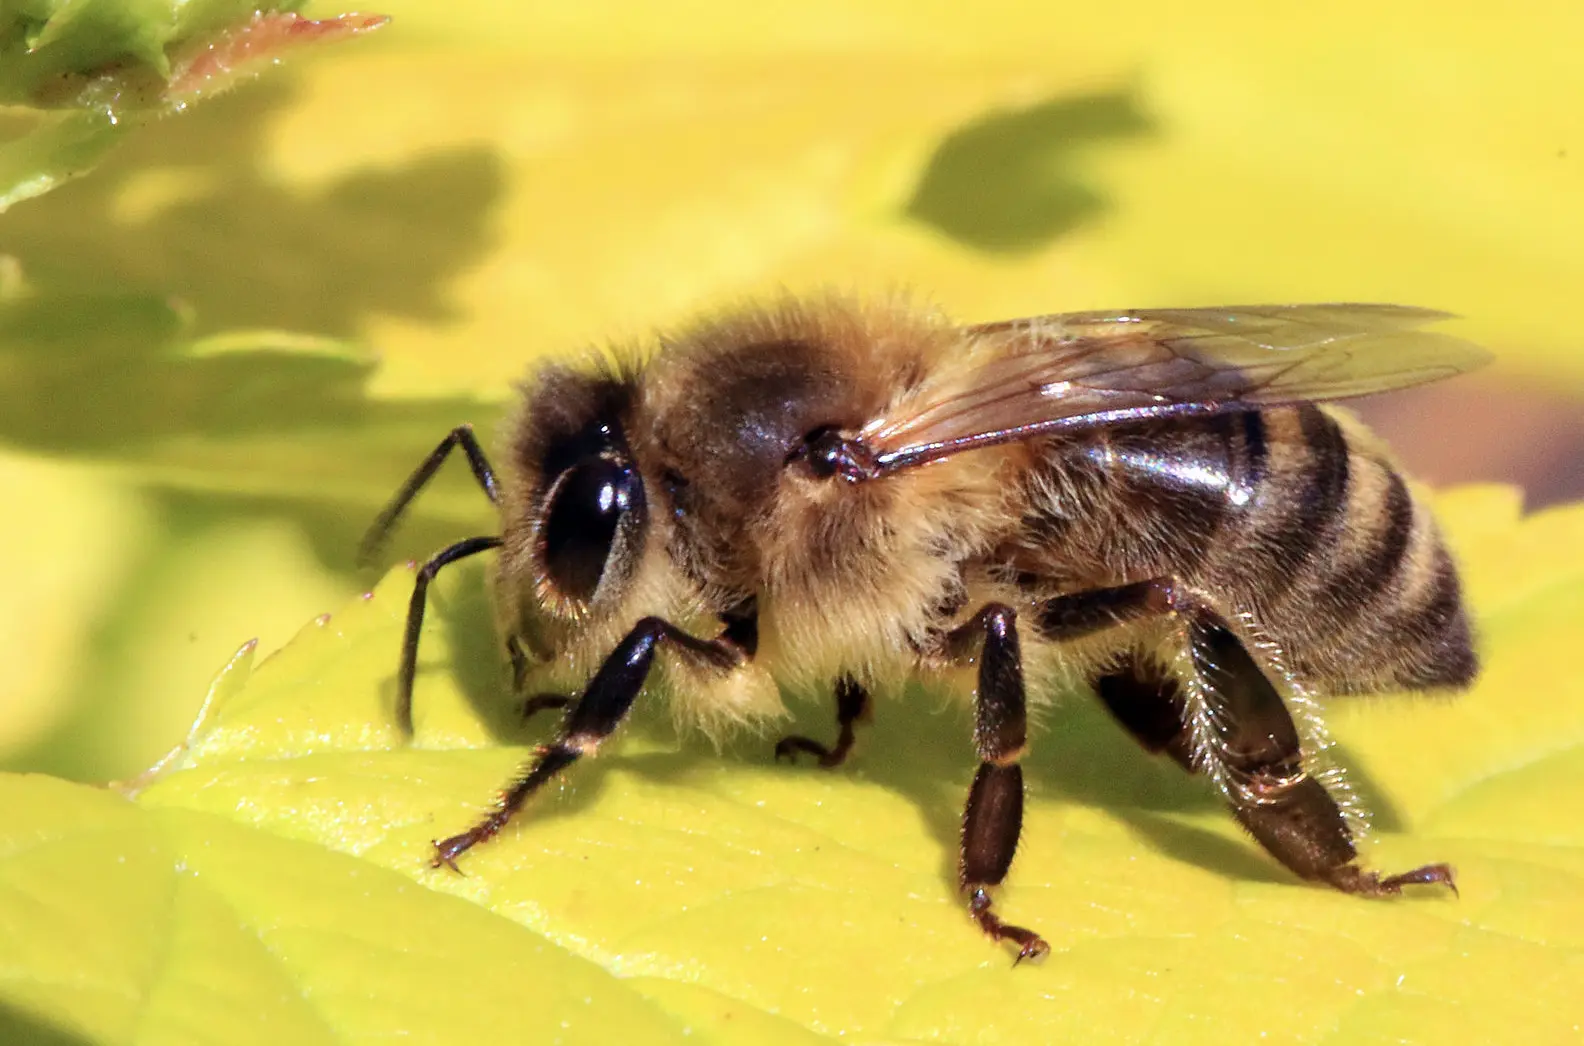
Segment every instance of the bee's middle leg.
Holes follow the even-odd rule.
[[[871,701],[867,690],[849,676],[843,676],[836,684],[837,717],[839,733],[836,743],[831,748],[807,736],[793,735],[782,738],[775,746],[774,753],[777,760],[783,758],[794,759],[797,752],[806,752],[817,756],[820,766],[827,768],[837,767],[845,761],[855,741],[855,724],[861,720],[867,720],[871,711]]]
[[[973,741],[981,759],[963,815],[958,886],[968,895],[970,913],[983,930],[995,940],[1009,940],[1019,947],[1017,961],[1043,956],[1050,947],[1036,932],[1003,922],[994,911],[988,889],[1001,883],[1009,870],[1021,830],[1023,807],[1023,782],[1019,761],[1026,747],[1026,707],[1021,655],[1014,610],[1004,604],[987,604],[975,617],[946,636],[948,651],[959,657],[968,657],[981,639]]]

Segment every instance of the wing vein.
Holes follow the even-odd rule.
[[[1047,433],[1164,418],[1333,400],[1406,387],[1463,373],[1487,362],[1488,354],[1464,340],[1422,327],[1449,317],[1434,310],[1378,304],[1319,304],[1061,314],[963,327],[965,355],[863,427],[860,437],[889,472],[977,447],[1034,438]]]

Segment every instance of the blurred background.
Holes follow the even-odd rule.
[[[1350,0],[1311,10],[1251,2],[1092,4],[803,3],[391,3],[386,30],[310,57],[133,135],[94,173],[0,215],[0,529],[7,555],[0,591],[0,766],[98,780],[135,774],[182,737],[216,670],[251,636],[267,651],[373,583],[351,560],[361,531],[391,490],[452,425],[472,420],[487,438],[529,360],[596,342],[626,342],[719,304],[777,289],[908,290],[969,321],[1089,308],[1332,300],[1393,301],[1448,309],[1499,361],[1480,375],[1359,405],[1421,479],[1436,485],[1487,480],[1524,486],[1531,508],[1584,495],[1584,341],[1573,313],[1584,270],[1584,64],[1577,60],[1584,8],[1530,3],[1491,18],[1420,1],[1381,6]],[[486,504],[460,468],[421,500],[389,562],[494,528]]]

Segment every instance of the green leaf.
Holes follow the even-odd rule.
[[[479,569],[462,569],[440,586],[422,648],[415,743],[402,745],[391,719],[391,675],[412,574],[404,570],[255,667],[250,644],[218,679],[191,738],[125,796],[35,776],[0,777],[0,953],[9,956],[0,997],[15,1010],[98,1043],[163,1042],[200,1027],[208,1041],[360,1042],[404,1034],[418,1041],[612,1041],[1025,1041],[1118,1040],[1326,1042],[1557,1041],[1576,1024],[1584,967],[1584,837],[1574,813],[1584,801],[1584,687],[1551,658],[1584,626],[1584,505],[1521,517],[1512,491],[1467,487],[1439,498],[1440,514],[1466,570],[1488,666],[1472,692],[1447,701],[1410,697],[1333,701],[1331,723],[1379,828],[1368,860],[1385,868],[1446,859],[1458,866],[1461,897],[1430,891],[1376,903],[1295,882],[1240,835],[1204,784],[1141,754],[1088,701],[1065,700],[1025,763],[1032,789],[1019,856],[1001,902],[1006,913],[1041,929],[1055,949],[1042,966],[1019,969],[974,930],[952,888],[956,820],[972,765],[965,718],[926,699],[882,707],[850,772],[776,766],[763,739],[740,739],[722,754],[671,733],[663,710],[647,708],[599,758],[577,767],[500,838],[466,855],[463,876],[429,868],[430,840],[471,823],[545,728],[514,723]],[[823,708],[804,708],[799,726],[829,729]]]
[[[455,898],[417,888],[409,878],[347,856],[192,811],[144,811],[111,794],[45,778],[15,776],[4,783],[6,807],[26,811],[9,823],[2,860],[7,909],[25,917],[8,922],[6,997],[17,1008],[99,1042],[336,1043],[404,1035],[415,1041],[524,1041],[529,1031],[570,1042],[600,1042],[611,1027],[631,1026],[641,1042],[679,1042],[674,1020],[598,967]]]
[[[349,16],[313,21],[287,11],[259,9],[254,3],[229,0],[34,0],[0,7],[0,118],[0,210],[45,192],[91,168],[127,131],[145,122],[151,114],[177,112],[275,64],[285,53],[382,26],[383,16]],[[43,111],[28,113],[22,105]]]
[[[356,48],[301,72],[299,93],[272,126],[269,160],[310,186],[374,162],[395,173],[417,156],[450,154],[488,142],[503,175],[500,195],[481,200],[463,183],[452,203],[487,205],[495,248],[468,266],[454,296],[465,321],[450,325],[380,315],[383,390],[412,396],[437,388],[496,391],[520,375],[523,357],[639,335],[768,287],[912,288],[967,319],[993,319],[1065,309],[1264,301],[1387,300],[1439,307],[1470,317],[1461,331],[1492,347],[1507,368],[1584,389],[1572,303],[1583,276],[1584,200],[1577,109],[1584,73],[1571,45],[1584,31],[1584,7],[1522,5],[1496,20],[1422,0],[1392,6],[1349,0],[1317,14],[1249,4],[1033,7],[1010,0],[968,7],[909,3],[695,4],[683,18],[670,8],[604,2],[563,9],[387,2],[402,49]],[[377,116],[348,121],[358,99],[379,99]],[[1009,242],[1005,227],[1021,217],[1025,232]]]
[[[190,309],[148,294],[46,293],[0,287],[0,441],[28,453],[0,453],[0,487],[22,510],[0,519],[0,541],[31,554],[14,558],[0,598],[0,662],[9,665],[0,724],[0,753],[13,765],[92,780],[133,773],[150,762],[186,723],[220,652],[252,634],[273,650],[306,618],[339,605],[352,590],[352,558],[361,529],[442,433],[464,419],[487,421],[495,409],[461,397],[389,402],[366,395],[375,366],[366,347],[346,340],[259,329],[199,335]],[[398,554],[420,554],[458,530],[486,525],[488,505],[464,474],[447,475],[425,501],[423,519],[394,546]]]
[[[367,349],[346,340],[267,330],[232,330],[221,334],[195,335],[189,310],[166,298],[142,295],[20,293],[0,302],[0,369],[16,400],[0,420],[0,438],[15,446],[119,466],[121,476],[188,488],[258,495],[335,494],[371,515],[418,460],[460,418],[484,415],[487,409],[474,400],[454,398],[408,401],[371,401],[365,391],[376,365]],[[432,508],[443,518],[470,520],[476,499],[459,508],[446,488]]]
[[[23,200],[40,195],[81,174],[96,164],[128,128],[102,112],[80,111],[51,113],[16,118],[17,125],[0,137],[0,212]]]
[[[292,12],[293,3],[266,9],[244,0],[29,0],[0,8],[0,104],[99,109],[124,115],[139,109],[181,105],[207,90],[204,80],[217,87],[247,66],[273,62],[285,48],[366,30],[384,24],[385,18],[360,16],[311,21]]]

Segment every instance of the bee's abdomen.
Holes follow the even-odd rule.
[[[1256,612],[1272,635],[1290,649],[1295,668],[1340,690],[1415,689],[1465,685],[1473,676],[1475,663],[1458,575],[1428,508],[1416,499],[1395,467],[1360,435],[1347,433],[1336,419],[1313,405],[1264,413],[1287,462],[1275,470],[1247,518],[1243,544],[1257,564],[1263,555],[1270,569],[1243,580]],[[1222,572],[1235,571],[1235,563],[1223,563]]]
[[[1337,692],[1462,686],[1472,677],[1475,667],[1457,574],[1427,508],[1418,502],[1391,463],[1368,442],[1316,406],[1300,406],[1098,432],[1082,446],[1050,446],[1031,521],[1054,565],[1083,577],[1087,563],[1100,568],[1089,583],[1121,583],[1158,575],[1178,578],[1230,611],[1246,611],[1283,650],[1293,671]]]

